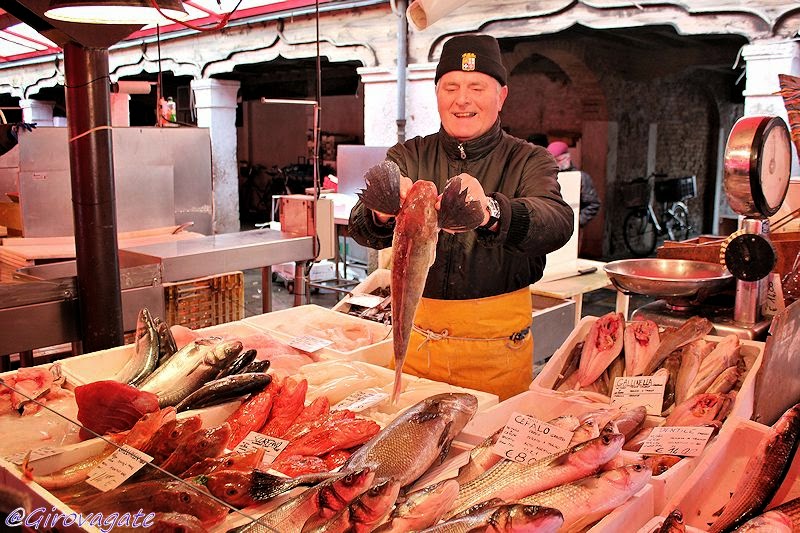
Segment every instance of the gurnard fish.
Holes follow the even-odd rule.
[[[258,393],[253,395],[241,404],[234,413],[229,416],[227,420],[231,427],[231,435],[227,448],[233,449],[252,431],[258,431],[266,422],[269,417],[275,397],[280,392],[281,384],[274,379],[266,388]]]
[[[625,376],[637,376],[642,375],[652,359],[659,344],[659,336],[658,325],[651,320],[637,320],[628,324],[625,329],[624,336],[625,370]]]
[[[332,517],[363,492],[369,489],[373,482],[375,474],[368,467],[361,470],[347,474],[339,474],[332,478],[317,484],[288,500],[272,511],[260,517],[255,521],[236,529],[236,533],[273,533],[277,531],[300,531],[309,517],[317,515]]]
[[[112,379],[134,386],[141,384],[155,369],[159,361],[160,351],[160,339],[156,324],[147,308],[142,308],[138,314],[135,334],[133,355],[123,367]]]
[[[729,501],[720,515],[710,527],[709,533],[720,533],[738,526],[762,511],[780,486],[792,462],[800,435],[800,404],[796,404],[785,412],[762,437],[749,459]]]
[[[675,509],[665,518],[660,527],[651,533],[685,533],[686,529],[681,510]]]
[[[242,343],[238,341],[224,341],[220,342],[218,338],[212,337],[193,341],[174,354],[164,365],[159,367],[139,386],[139,390],[155,393],[158,397],[160,406],[176,405],[190,394],[212,379],[230,360],[238,355],[242,349]]]
[[[183,473],[192,465],[207,458],[215,458],[220,456],[223,452],[231,434],[230,426],[226,423],[222,425],[198,430],[187,437],[164,462],[161,466],[163,470],[176,475]]]
[[[165,461],[186,438],[197,431],[202,427],[202,418],[198,415],[178,420],[171,420],[161,426],[146,447],[142,451],[153,457],[153,464],[159,465]]]
[[[201,475],[208,475],[217,471],[243,471],[250,472],[261,464],[265,452],[264,448],[259,448],[245,453],[232,452],[215,458],[208,457],[197,462],[190,467],[178,476],[185,479]]]
[[[458,494],[459,484],[455,479],[447,479],[408,494],[405,500],[396,504],[386,522],[374,530],[378,533],[402,533],[410,531],[415,531],[429,527],[437,523],[454,502]]]
[[[515,462],[504,459],[477,478],[461,487],[457,501],[447,517],[450,517],[482,501],[492,498],[499,498],[506,501],[513,501],[593,474],[599,471],[602,466],[616,456],[622,448],[624,435],[612,433],[602,433],[599,437],[577,445],[529,464]]]
[[[385,161],[367,170],[365,176],[366,188],[358,194],[365,207],[375,211],[396,217],[393,240],[392,292],[393,341],[395,376],[391,399],[392,404],[396,404],[401,390],[402,369],[408,347],[414,316],[423,292],[429,268],[434,263],[438,237],[440,229],[463,231],[475,229],[483,222],[485,213],[479,202],[467,197],[467,191],[461,191],[461,179],[457,177],[448,180],[442,196],[440,212],[435,209],[438,198],[438,192],[433,182],[422,180],[415,181],[401,205],[400,192],[400,169],[394,162]]]
[[[603,472],[520,499],[518,503],[552,508],[560,510],[564,520],[561,531],[564,533],[581,531],[588,526],[599,520],[624,503],[650,481],[651,469],[642,463],[635,463]]]
[[[749,533],[792,533],[800,530],[800,497],[780,505],[766,512],[751,519],[735,530],[738,533],[744,532]]]
[[[390,512],[400,490],[400,483],[396,480],[390,478],[382,481],[360,495],[346,507],[328,519],[319,520],[314,516],[310,517],[302,529],[302,533],[368,533],[374,530]]]
[[[447,521],[421,531],[420,533],[470,533],[474,532],[501,533],[521,533],[525,532],[548,533],[554,533],[560,530],[563,520],[561,512],[555,509],[535,505],[513,504],[486,507],[462,516],[453,518]]]
[[[592,325],[585,340],[577,373],[577,382],[578,388],[587,387],[597,380],[622,351],[625,322],[623,314],[611,312],[597,319]]]
[[[198,518],[189,514],[170,512],[159,512],[154,514],[154,517],[148,522],[152,525],[146,529],[150,533],[206,533],[209,531]],[[137,527],[115,526],[113,530],[116,533],[139,533],[144,530],[141,523],[137,523]]]

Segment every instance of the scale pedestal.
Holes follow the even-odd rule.
[[[635,310],[631,316],[631,320],[651,320],[657,324],[667,327],[679,327],[688,319],[693,316],[700,316],[709,320],[715,326],[710,334],[719,336],[736,335],[741,339],[759,341],[766,340],[771,319],[765,319],[753,324],[745,324],[737,323],[734,319],[734,301],[728,297],[721,296],[717,298],[710,298],[700,305],[681,309],[674,309],[664,300],[659,300],[645,305]]]

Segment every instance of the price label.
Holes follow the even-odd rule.
[[[685,426],[663,426],[654,428],[643,444],[638,453],[643,454],[666,454],[693,457],[701,454],[714,429],[710,427]]]
[[[290,346],[309,353],[312,353],[333,343],[332,341],[309,335],[304,335],[291,339],[288,343]]]
[[[252,431],[234,448],[233,452],[244,454],[257,449],[263,449],[265,453],[262,461],[262,465],[267,465],[272,463],[275,459],[286,447],[289,443],[289,441],[261,434],[254,431]]]
[[[493,452],[507,459],[522,463],[532,463],[540,459],[566,449],[573,436],[573,432],[554,426],[530,416],[516,412],[513,412],[496,443],[492,448]]]
[[[635,377],[616,377],[611,396],[611,407],[630,408],[641,406],[646,407],[647,413],[653,415],[660,415],[662,411],[663,397],[668,376],[639,376]]]
[[[767,288],[762,297],[761,307],[762,315],[769,317],[775,316],[785,308],[785,302],[782,287],[782,283],[778,273],[771,273],[764,282]]]
[[[47,457],[58,455],[64,451],[50,446],[46,446],[31,451],[30,454],[29,461],[33,461]],[[28,453],[29,452],[25,451],[4,457],[4,460],[17,465],[21,465]]]
[[[333,406],[330,410],[342,410],[347,409],[354,412],[360,412],[379,404],[389,397],[388,393],[381,391],[375,391],[364,390],[354,392]]]
[[[357,306],[369,308],[372,308],[377,306],[383,302],[384,298],[379,296],[367,294],[354,294],[346,301],[353,306]]]
[[[117,487],[134,474],[146,464],[152,461],[152,457],[139,450],[128,445],[123,445],[122,448],[117,449],[97,466],[89,472],[89,476],[86,483],[102,491],[108,491]]]

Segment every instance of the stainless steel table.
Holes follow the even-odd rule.
[[[181,281],[233,271],[262,268],[262,307],[264,312],[271,312],[271,269],[273,265],[289,262],[299,262],[313,259],[313,238],[309,236],[299,236],[270,229],[259,229],[248,231],[208,236],[194,239],[127,248],[128,251],[158,260],[161,264],[163,282]],[[302,279],[295,284],[296,288],[304,286],[300,269],[296,270],[296,280],[298,276]],[[296,305],[305,292],[296,289],[295,298]]]

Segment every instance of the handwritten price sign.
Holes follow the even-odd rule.
[[[611,398],[611,407],[629,408],[641,406],[645,406],[648,414],[655,415],[660,415],[662,411],[662,406],[666,383],[668,376],[638,376],[636,377],[617,377],[614,382]]]
[[[644,442],[638,453],[642,454],[665,454],[694,457],[701,454],[714,429],[711,427],[662,426],[653,428],[651,433]]]
[[[573,435],[573,432],[546,423],[528,415],[515,412],[509,419],[497,442],[492,449],[494,453],[513,461],[523,463],[532,463],[540,459],[566,449]]]
[[[125,445],[115,451],[90,472],[86,483],[102,491],[108,491],[117,487],[139,470],[146,464],[150,462],[154,458],[129,445]]]
[[[232,451],[242,454],[258,449],[265,449],[264,457],[262,461],[263,465],[271,464],[275,459],[286,447],[289,443],[289,441],[261,434],[252,430]]]

